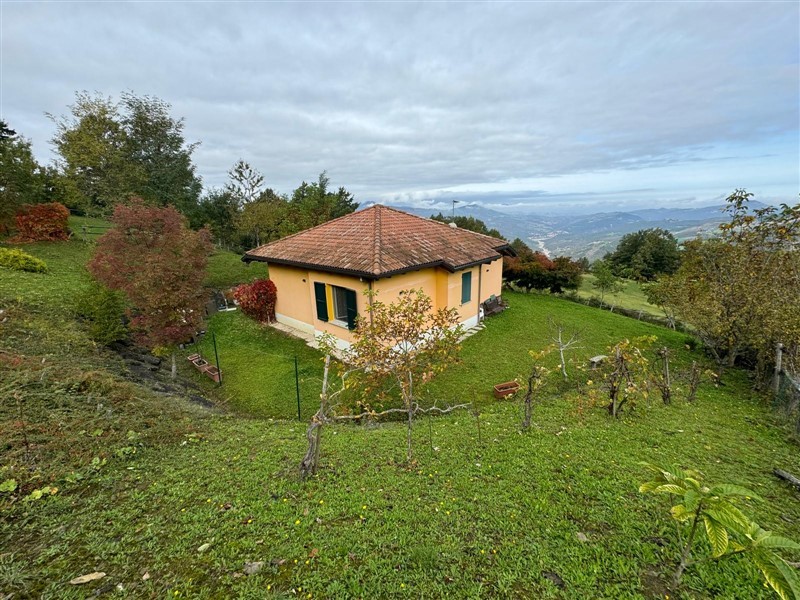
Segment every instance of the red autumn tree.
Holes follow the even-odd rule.
[[[207,231],[196,232],[189,229],[185,218],[172,206],[161,208],[146,205],[141,199],[135,199],[128,205],[117,205],[111,220],[115,226],[99,239],[95,253],[87,268],[96,279],[111,289],[123,291],[131,306],[131,328],[142,343],[150,347],[170,345],[187,341],[201,326],[203,317],[204,291],[202,286],[208,258],[212,248]]]
[[[14,242],[62,241],[69,238],[68,220],[70,211],[62,204],[58,203],[43,203],[45,204],[26,205],[22,206],[15,216],[17,232]]]

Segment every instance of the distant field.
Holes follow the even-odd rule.
[[[641,288],[640,284],[631,280],[623,280],[624,288],[620,293],[614,296],[607,294],[604,301],[609,304],[614,304],[622,308],[633,310],[640,310],[663,318],[663,313],[659,308],[648,303],[645,295]],[[583,298],[600,297],[600,292],[592,285],[595,279],[593,274],[584,274],[581,285],[578,291],[578,295]]]

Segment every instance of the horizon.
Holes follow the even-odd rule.
[[[287,193],[326,170],[334,187],[343,186],[360,202],[445,210],[454,199],[510,214],[572,215],[635,210],[651,207],[686,208],[719,204],[737,188],[746,188],[763,204],[796,203],[800,185],[800,3],[572,4],[567,3],[430,5],[426,4],[72,3],[2,3],[0,10],[0,117],[32,143],[37,160],[49,164],[55,157],[48,143],[56,127],[44,114],[65,115],[77,92],[86,89],[117,99],[125,89],[169,102],[172,117],[184,119],[186,143],[201,142],[192,158],[206,190],[224,185],[227,171],[241,157],[265,175],[265,186]]]

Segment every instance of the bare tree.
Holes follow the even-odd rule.
[[[561,372],[565,381],[569,380],[566,368],[565,352],[581,348],[577,345],[580,341],[582,336],[582,330],[574,329],[568,329],[564,323],[556,320],[552,316],[548,316],[548,321],[552,342],[559,353]]]

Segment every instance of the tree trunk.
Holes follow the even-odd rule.
[[[177,373],[176,352],[175,354],[174,350],[171,356],[171,377],[172,379],[176,379],[177,375]]]
[[[405,396],[407,411],[407,458],[408,462],[411,462],[413,453],[412,444],[412,428],[414,408],[413,395],[413,382],[411,373],[408,373],[408,387]]]
[[[688,565],[691,548],[696,532],[702,507],[702,504],[698,506],[696,515],[687,541],[682,553],[680,563],[673,577],[673,586],[677,588],[680,583],[682,575]]]
[[[561,370],[564,380],[567,381],[568,377],[566,369],[564,350],[563,346],[559,345],[559,350],[561,365]]]
[[[304,480],[316,473],[319,462],[322,428],[327,418],[327,396],[328,380],[330,361],[330,355],[325,358],[322,389],[320,396],[320,407],[313,417],[307,429],[306,435],[308,446],[306,453],[300,464],[300,469],[301,479]]]

